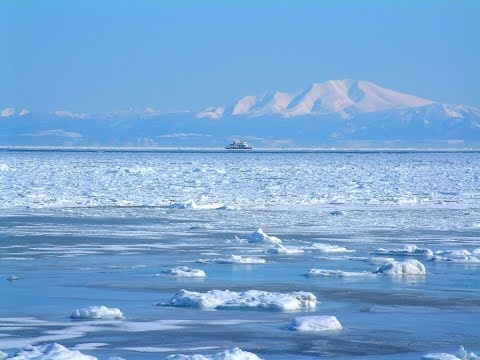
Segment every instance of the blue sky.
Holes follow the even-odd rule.
[[[178,0],[173,1],[133,0],[100,1],[48,0],[0,0],[0,106],[24,107],[38,111],[64,109],[87,112],[100,112],[151,106],[164,111],[201,108],[211,105],[230,103],[243,95],[254,94],[273,89],[287,91],[300,89],[312,82],[347,78],[368,80],[385,87],[448,103],[462,103],[480,107],[480,1],[427,1],[392,0],[388,1],[308,1],[304,0],[266,1],[220,1]]]

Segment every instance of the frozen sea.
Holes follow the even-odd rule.
[[[26,344],[44,344],[56,342],[102,360],[117,356],[127,360],[164,359],[173,354],[211,354],[236,347],[256,354],[263,359],[418,359],[431,352],[455,353],[459,346],[480,353],[480,153],[460,153],[210,152],[140,152],[12,151],[0,151],[0,350],[12,354]],[[181,290],[204,293],[214,289],[238,292],[257,290],[271,293],[260,299],[250,295],[216,306],[196,306],[194,301],[176,307],[171,300]],[[343,329],[317,332],[292,331],[289,326],[296,317],[335,315]],[[319,301],[314,308],[285,309],[268,304],[272,297],[301,291],[313,293]],[[373,274],[384,262],[401,261],[415,259],[425,266],[426,275],[401,275]],[[122,319],[70,319],[73,310],[101,305],[122,310]],[[164,271],[182,266],[205,271],[206,277],[176,277]],[[282,241],[280,247],[272,241],[253,241],[252,233],[260,229]],[[244,258],[265,259],[262,264],[234,263]],[[304,276],[312,269],[326,270],[319,276]]]

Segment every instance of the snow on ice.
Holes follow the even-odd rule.
[[[292,322],[289,327],[290,330],[306,332],[331,331],[334,330],[342,330],[342,325],[335,316],[329,316],[325,315],[323,316],[304,316],[295,318]]]
[[[291,311],[309,309],[314,309],[318,302],[315,295],[309,292],[300,292],[284,293],[270,292],[255,290],[250,290],[243,292],[237,292],[226,290],[212,290],[204,293],[189,291],[183,289],[176,294],[172,298],[166,305],[181,307],[190,307],[206,309],[215,309],[242,308]]]
[[[190,268],[185,266],[181,266],[180,267],[170,268],[164,270],[160,273],[167,276],[178,277],[206,277],[206,273],[203,270]]]
[[[166,359],[171,360],[262,360],[258,356],[253,353],[242,350],[238,348],[233,349],[211,355],[200,355],[202,354],[187,355],[179,354],[171,355]]]
[[[413,259],[409,259],[402,261],[395,261],[387,262],[379,267],[375,273],[381,274],[390,275],[426,275],[426,270],[424,265],[418,261]]]
[[[110,308],[103,306],[90,306],[82,309],[75,309],[70,316],[71,318],[78,319],[109,319],[107,320],[116,319],[123,319],[123,313],[117,308]]]

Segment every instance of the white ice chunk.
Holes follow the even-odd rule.
[[[350,272],[338,270],[315,269],[310,269],[305,275],[305,276],[312,277],[342,277],[340,278],[347,277],[371,277],[376,275],[370,272]]]
[[[203,259],[198,259],[197,261],[198,263],[217,264],[265,264],[266,260],[261,258],[255,257],[248,257],[246,256],[234,255],[233,254],[226,258]]]
[[[281,293],[250,290],[243,292],[237,292],[226,290],[212,290],[204,293],[188,291],[183,289],[174,295],[167,305],[182,307],[191,307],[207,309],[246,308],[251,308],[272,310],[289,311],[308,309],[314,309],[318,302],[316,296],[309,292],[303,292]]]
[[[163,270],[161,274],[174,277],[206,277],[206,273],[203,270],[199,269],[195,269],[184,266],[180,266],[180,267],[171,268]]]
[[[226,209],[226,207],[223,203],[219,202],[212,203],[208,204],[197,204],[195,201],[191,200],[190,201],[178,203],[174,203],[169,205],[169,208],[174,209],[185,209],[204,210]]]
[[[388,249],[380,248],[375,251],[375,253],[379,254],[398,255],[418,255],[429,256],[429,257],[433,256],[433,251],[427,248],[420,248],[413,244],[407,244],[402,248]]]
[[[270,236],[263,232],[264,231],[260,228],[254,232],[247,237],[248,242],[251,243],[259,243],[276,244],[280,244],[283,242],[279,238],[274,236]]]
[[[238,348],[233,349],[211,355],[200,355],[202,354],[187,355],[179,354],[171,355],[166,359],[171,360],[262,360],[256,354],[245,351]]]
[[[426,270],[424,265],[418,261],[413,259],[408,259],[403,261],[395,261],[387,262],[379,267],[376,272],[377,273],[388,275],[426,275]]]
[[[304,253],[304,250],[300,248],[294,247],[286,247],[280,244],[277,244],[277,245],[269,249],[267,249],[267,252],[277,254],[284,254],[288,255],[293,254],[299,254]]]
[[[110,308],[103,306],[91,306],[81,309],[75,309],[70,316],[71,318],[80,319],[119,319],[123,318],[123,313],[117,308]]]
[[[350,250],[344,247],[338,246],[339,245],[334,245],[318,243],[315,243],[311,246],[315,249],[325,253],[330,253],[349,252],[354,252],[357,250]]]
[[[422,356],[422,360],[463,360],[454,355],[445,353],[432,353],[430,354],[429,354]]]
[[[395,260],[394,258],[386,257],[371,257],[373,258],[368,258],[366,261],[373,265],[375,265],[382,264],[386,262],[391,262]]]
[[[469,353],[465,350],[463,346],[460,346],[460,347],[456,355],[454,355],[446,353],[433,353],[422,356],[422,360],[480,360],[480,357],[478,356],[474,353],[473,352]]]
[[[439,251],[435,253],[431,260],[434,261],[446,261],[456,263],[480,263],[480,259],[475,256],[469,251],[465,249],[459,249],[457,250],[451,250]]]
[[[97,360],[96,357],[86,355],[77,350],[71,350],[59,344],[55,343],[50,343],[50,344],[34,346],[30,345],[25,346],[22,350],[18,352],[13,356],[4,358],[4,359],[9,360],[26,360],[30,359],[39,360]],[[5,355],[0,352],[0,359]]]
[[[328,316],[308,316],[298,317],[293,320],[289,327],[290,330],[308,332],[326,331],[337,330],[342,330],[342,325],[335,316]]]

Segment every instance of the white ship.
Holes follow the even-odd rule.
[[[252,149],[252,147],[248,145],[248,143],[247,142],[242,140],[237,139],[232,142],[232,143],[225,147],[225,149]]]

